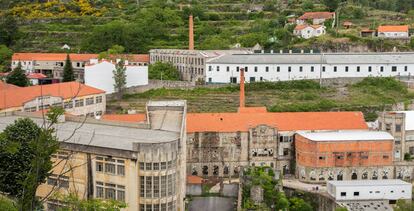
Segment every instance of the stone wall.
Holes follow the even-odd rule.
[[[171,89],[192,89],[196,86],[195,82],[183,81],[176,81],[158,80],[149,80],[149,81],[148,85],[130,87],[126,89],[126,93],[142,93],[152,89],[158,89],[162,88]]]

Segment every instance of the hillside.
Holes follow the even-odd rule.
[[[269,111],[276,112],[327,111],[363,111],[367,120],[376,120],[376,112],[386,110],[390,110],[394,104],[399,102],[408,103],[414,100],[414,93],[393,78],[366,78],[361,82],[343,87],[320,87],[318,83],[313,81],[293,81],[270,83],[272,82],[265,82],[246,84],[246,106],[250,107],[259,106],[265,106]],[[230,85],[219,88],[197,88],[192,90],[170,89],[160,89],[152,90],[142,93],[125,95],[123,100],[109,101],[107,104],[109,112],[116,113],[122,113],[129,109],[134,109],[138,111],[144,111],[145,105],[148,100],[177,99],[187,99],[189,112],[236,112],[239,105],[239,87]]]
[[[292,35],[293,26],[286,25],[287,16],[292,15],[297,17],[307,11],[329,11],[333,5],[324,1],[312,0],[203,0],[193,1],[189,6],[188,1],[136,0],[51,0],[44,2],[2,0],[1,16],[11,16],[17,20],[19,31],[19,36],[15,36],[14,42],[9,45],[14,51],[44,51],[48,52],[61,51],[60,47],[66,44],[72,47],[72,52],[101,52],[116,44],[125,46],[127,52],[144,53],[153,48],[186,48],[188,35],[187,22],[188,14],[193,13],[195,18],[196,49],[225,49],[239,43],[244,47],[251,47],[258,42],[267,49],[306,48],[318,49],[326,51],[368,50],[375,51],[389,51],[396,47],[401,51],[411,50],[409,42],[387,41],[374,38],[359,38],[359,31],[363,28],[375,29],[380,24],[407,24],[412,25],[413,21],[412,2],[408,1],[411,7],[398,8],[406,0],[393,2],[381,0],[377,1],[350,0],[340,6],[340,22],[351,21],[355,24],[351,29],[345,29],[341,26],[337,34],[335,30],[329,30],[327,35],[309,40],[299,39]],[[338,2],[339,0],[327,1],[328,2]]]

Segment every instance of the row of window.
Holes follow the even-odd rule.
[[[94,98],[95,97],[91,97],[84,99],[75,99],[74,103],[73,100],[71,101],[64,102],[64,108],[66,109],[70,109],[74,107],[83,107],[86,103],[86,106],[95,104],[102,103],[103,98],[101,97],[103,96],[97,96]]]
[[[382,192],[378,190],[376,191],[369,191],[370,194],[375,193],[375,194],[379,194]],[[345,197],[347,196],[347,192],[342,192],[340,193],[341,197]],[[356,191],[354,193],[353,191],[353,196],[360,196],[360,192]],[[393,190],[388,191],[391,193],[392,193],[396,192]],[[401,190],[401,193],[404,193],[405,191],[406,190]]]
[[[357,155],[359,158],[364,159],[368,159],[369,157],[368,153],[362,153],[358,155]],[[335,155],[335,159],[339,160],[343,160],[345,158],[344,155]],[[390,158],[389,155],[384,155],[381,157],[385,160],[389,159]],[[319,160],[324,160],[328,157],[326,156],[319,156]],[[347,158],[353,158],[357,156],[355,155],[348,155]]]
[[[121,201],[125,201],[125,186],[121,185],[118,185],[110,183],[105,183],[98,181],[96,183],[96,198],[109,199]]]
[[[55,174],[51,174],[47,179],[47,184],[50,185],[61,188],[69,188],[69,177],[61,175],[60,176]]]
[[[175,194],[176,192],[176,175],[174,172],[173,174],[161,176],[140,176],[140,196],[144,198],[157,198],[171,196]]]
[[[396,72],[398,71],[398,67],[396,66],[392,66],[391,70],[392,72]],[[303,72],[304,69],[303,66],[299,66],[298,70],[299,72]],[[333,66],[333,72],[337,72],[338,71],[338,67],[337,66]],[[346,66],[343,68],[345,72],[349,72],[349,66]],[[281,67],[277,65],[276,69],[277,73],[281,71]],[[315,71],[315,67],[313,66],[310,67],[310,72],[314,72]],[[361,71],[361,67],[359,66],[356,67],[356,72],[360,72]],[[368,66],[367,70],[369,71],[367,72],[372,72],[372,66]],[[287,72],[292,72],[292,67],[290,66],[288,66],[287,70],[289,71]],[[322,72],[326,72],[326,66],[322,66]],[[230,67],[228,66],[226,66],[226,72],[230,72]],[[254,68],[254,72],[258,72],[258,66],[255,66]],[[266,66],[265,68],[265,72],[269,72],[269,66]],[[384,72],[384,66],[381,66],[380,68],[380,72]],[[220,70],[220,66],[216,66],[216,71],[219,72]],[[404,71],[407,72],[408,70],[408,66],[404,66]],[[243,68],[245,72],[248,72],[248,68],[247,66]],[[213,69],[213,66],[209,66],[209,69],[210,73]],[[236,67],[236,71],[239,72],[241,68],[240,67]]]
[[[172,160],[167,162],[163,162],[145,163],[143,162],[139,163],[139,166],[140,170],[151,171],[163,170],[170,169],[174,169],[176,166],[176,160]]]
[[[176,201],[171,201],[171,202],[159,204],[140,204],[140,211],[176,211]]]
[[[204,59],[202,58],[188,57],[166,56],[153,56],[152,60],[154,61],[171,62],[175,64],[179,63],[184,64],[191,64],[200,65],[204,65]]]
[[[100,157],[96,157],[96,172],[99,172],[114,175],[124,176],[125,174],[125,160],[115,159],[107,157],[107,158]]]

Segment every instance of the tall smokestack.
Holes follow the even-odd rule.
[[[245,88],[244,84],[245,80],[244,73],[244,68],[240,68],[240,108],[246,107],[245,106]]]
[[[191,14],[189,17],[189,50],[194,50],[194,28],[193,17]]]

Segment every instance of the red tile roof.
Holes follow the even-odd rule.
[[[27,76],[27,78],[32,79],[40,79],[47,78],[47,76],[41,73],[29,73]]]
[[[32,100],[37,97],[44,96],[53,96],[62,97],[63,99],[67,99],[97,94],[101,94],[105,93],[105,91],[89,86],[82,84],[78,82],[69,82],[65,83],[59,83],[55,84],[41,85],[25,87],[8,87],[5,89],[0,89],[0,109],[3,109],[23,106],[24,103]]]
[[[339,130],[362,129],[368,129],[367,125],[361,112],[296,112],[274,113],[268,112],[270,113],[191,113],[187,114],[187,133],[200,132],[227,132],[248,131],[250,127],[255,127],[262,124],[278,128],[278,130],[283,131],[314,130]]]
[[[64,53],[17,53],[13,54],[12,59],[14,61],[65,61],[68,54]],[[69,54],[71,61],[83,61],[85,62],[90,60],[91,59],[98,58],[98,54]]]
[[[294,30],[300,31],[308,27],[308,25],[297,25]]]
[[[386,25],[382,26],[379,26],[378,28],[378,32],[408,32],[409,30],[409,26],[407,25]]]
[[[201,177],[190,175],[188,175],[187,178],[187,184],[201,184],[203,183],[203,179]]]
[[[138,114],[106,114],[101,117],[102,120],[110,121],[123,122],[132,122],[130,123],[137,122],[144,122],[146,119],[146,114],[140,113]]]
[[[67,54],[65,53],[15,53],[12,57],[13,62],[14,61],[65,61],[66,59]],[[91,59],[96,59],[100,56],[97,54],[69,54],[71,61],[79,61],[86,62],[90,60]],[[127,57],[129,61],[138,62],[149,62],[149,55],[147,54],[125,54],[121,56],[123,57]]]
[[[298,18],[302,20],[313,19],[331,19],[333,18],[335,13],[333,12],[307,12]]]
[[[0,91],[7,89],[17,88],[21,88],[12,84],[8,84],[0,80]]]

